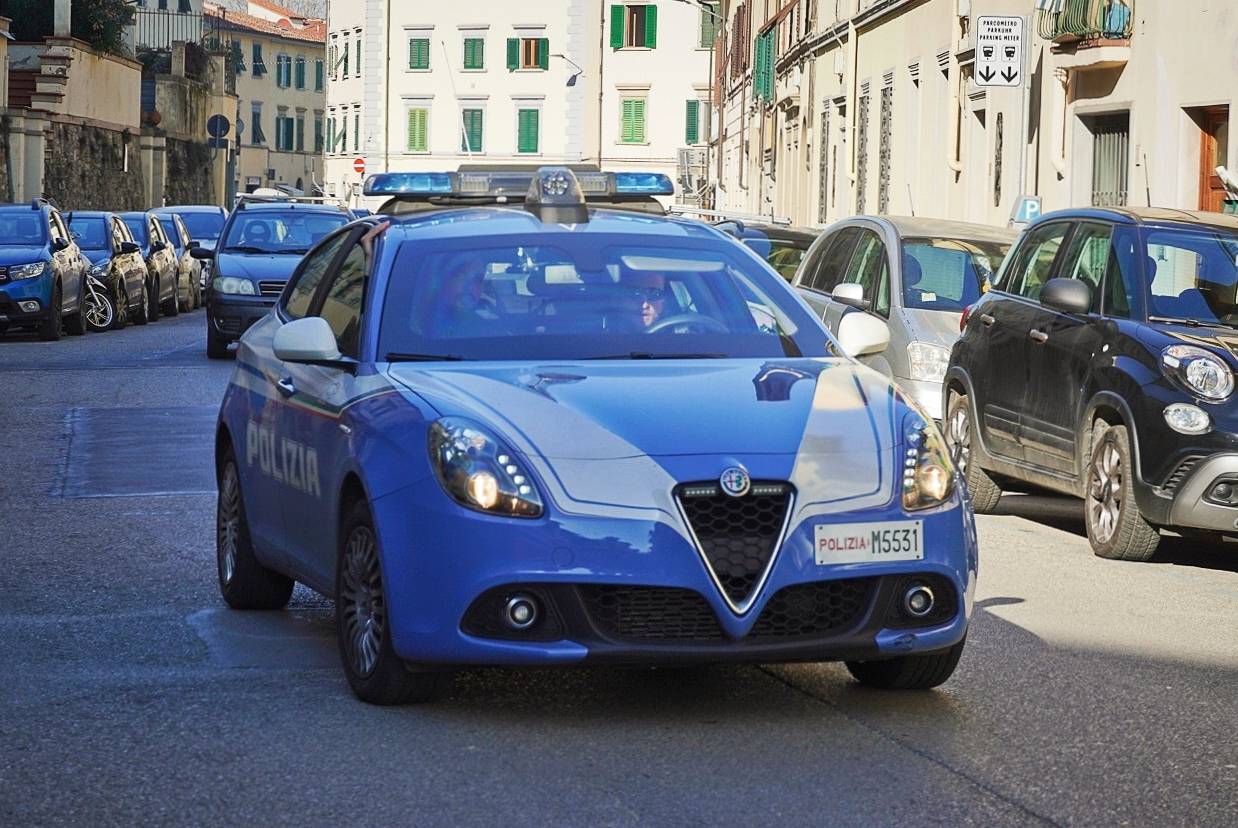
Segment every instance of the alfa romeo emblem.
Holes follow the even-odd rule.
[[[747,494],[751,487],[751,481],[748,472],[741,467],[729,467],[723,471],[719,479],[720,486],[725,494],[734,497],[741,497]]]

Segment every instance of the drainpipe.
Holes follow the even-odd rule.
[[[598,80],[597,117],[597,164],[599,170],[603,169],[603,127],[605,78],[604,71],[605,61],[608,45],[607,36],[606,13],[608,4],[604,2],[600,6],[599,27],[599,59],[597,76]]]
[[[847,175],[853,190],[853,196],[852,203],[855,204],[854,191],[858,178],[858,86],[858,35],[854,16],[848,22],[848,38],[851,49],[850,86],[848,113],[851,124],[851,136],[849,148],[850,156],[850,163]]]
[[[1054,69],[1054,78],[1056,83],[1052,85],[1054,96],[1053,116],[1054,122],[1053,137],[1050,155],[1050,160],[1059,177],[1064,180],[1067,176],[1066,155],[1066,135],[1068,127],[1067,109],[1069,104],[1071,76],[1068,71],[1061,69]]]
[[[955,68],[955,81],[951,86],[950,123],[950,134],[947,158],[947,167],[957,175],[961,175],[963,171],[961,156],[962,126],[962,99],[963,75],[955,57],[961,44],[961,29],[958,23],[959,15],[958,2],[956,0],[952,32],[951,53],[949,59]]]

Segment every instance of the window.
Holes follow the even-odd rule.
[[[295,119],[295,151],[300,152],[305,152],[305,114],[299,111]]]
[[[700,143],[703,135],[707,135],[709,125],[708,104],[697,100],[688,100],[686,104],[685,119],[685,144],[690,146]]]
[[[464,37],[463,48],[463,69],[468,70],[484,70],[484,61],[485,41],[483,37],[477,36]]]
[[[428,121],[429,109],[424,107],[414,107],[409,109],[407,118],[408,126],[408,140],[407,147],[409,152],[428,152]]]
[[[301,90],[306,89],[306,60],[304,56],[298,56],[295,60],[294,84],[296,89]]]
[[[467,108],[462,110],[462,151],[468,153],[479,153],[483,151],[483,140],[484,110],[477,108]]]
[[[369,258],[364,247],[359,242],[351,248],[340,266],[337,274],[328,287],[319,315],[327,321],[335,335],[340,352],[345,356],[356,357],[358,353],[360,321],[369,264]]]
[[[326,126],[326,149],[327,153],[334,153],[336,145],[337,124],[334,114],[330,114],[327,119]]]
[[[1104,207],[1127,205],[1129,182],[1129,151],[1130,121],[1129,112],[1116,115],[1102,116],[1091,120],[1090,127],[1093,137],[1092,205]]]
[[[700,34],[698,45],[702,48],[713,48],[720,29],[721,21],[718,2],[703,2],[701,6],[700,21]]]
[[[354,109],[353,118],[353,139],[352,146],[353,152],[359,152],[360,120],[360,109]]]
[[[350,60],[349,49],[349,43],[346,39],[343,44],[343,50],[341,62],[342,77],[347,78],[349,75]]]
[[[260,103],[253,103],[251,110],[251,144],[258,145],[266,143],[266,138],[261,126],[262,107]]]
[[[549,53],[548,38],[509,38],[507,42],[507,66],[508,70],[526,69],[548,69]]]
[[[882,87],[880,98],[879,146],[878,157],[879,164],[878,189],[878,213],[888,214],[890,209],[891,167],[892,154],[893,90],[892,84]]]
[[[959,238],[904,239],[901,271],[904,308],[959,312],[979,299],[1007,253],[1010,244],[999,242],[967,240]]]
[[[292,83],[292,61],[290,56],[281,54],[277,55],[276,72],[276,83],[279,88],[289,88]]]
[[[338,121],[338,133],[336,137],[336,151],[342,153],[347,151],[348,143],[347,144],[348,132],[348,117],[346,112],[339,114]]]
[[[1137,234],[1134,229],[1121,227],[1114,231],[1111,247],[1111,257],[1107,268],[1102,312],[1110,317],[1129,318],[1141,316],[1143,289],[1139,274],[1138,256],[1142,255]]]
[[[1112,232],[1112,225],[1084,223],[1079,225],[1071,240],[1062,271],[1057,275],[1086,282],[1092,289],[1094,307],[1098,307],[1103,279],[1110,260],[1110,240]]]
[[[890,307],[889,286],[889,265],[886,250],[878,235],[871,230],[863,230],[862,236],[842,282],[860,285],[863,289],[864,298],[869,301],[871,310],[879,315],[888,316]]]
[[[292,119],[287,115],[286,110],[281,109],[275,120],[275,147],[277,151],[292,151],[294,140]]]
[[[646,143],[645,118],[646,100],[642,98],[623,98],[621,102],[621,134],[620,139],[622,143]]]
[[[284,308],[286,315],[293,319],[302,318],[308,313],[311,303],[318,288],[336,256],[349,234],[344,231],[307,256],[293,285],[289,292]]]
[[[834,235],[828,242],[807,287],[822,293],[829,293],[841,280],[854,251],[862,231],[856,227],[846,227]]]
[[[314,90],[320,92],[324,90],[325,86],[325,68],[323,59],[315,59],[315,81]]]
[[[420,37],[409,39],[409,70],[426,71],[430,69],[430,38]]]
[[[263,60],[262,47],[261,43],[255,42],[252,48],[252,73],[255,78],[264,76],[268,71]]]
[[[356,33],[355,48],[355,59],[354,74],[357,78],[361,76],[362,68],[362,42],[360,32]]]
[[[1005,292],[1031,299],[1038,300],[1042,287],[1052,276],[1052,267],[1070,227],[1070,223],[1056,222],[1038,227],[1027,234],[1020,245],[1018,251],[999,276],[999,288]]]
[[[517,152],[524,154],[534,154],[539,152],[540,136],[540,109],[519,109],[518,117]]]
[[[316,113],[314,120],[314,149],[315,153],[322,153],[325,148],[325,143],[324,124],[323,117],[320,113]]]
[[[611,5],[610,46],[615,49],[626,48],[656,48],[657,6],[652,4]]]
[[[243,74],[246,70],[242,42],[238,39],[231,42],[229,50],[229,59],[236,73]]]
[[[774,82],[775,76],[774,67],[776,55],[776,32],[773,28],[757,36],[755,47],[755,60],[753,72],[753,87],[755,96],[767,102],[772,102],[774,95]]]

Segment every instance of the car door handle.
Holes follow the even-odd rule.
[[[295,386],[291,377],[284,377],[279,379],[276,383],[277,388],[284,397],[290,397],[295,394],[296,391]]]
[[[1033,328],[1029,333],[1031,339],[1038,344],[1042,344],[1048,341],[1049,337],[1047,333]]]
[[[980,321],[987,327],[990,327],[994,325],[996,321],[995,317],[989,314],[980,314],[979,317]]]

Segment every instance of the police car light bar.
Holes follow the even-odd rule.
[[[398,172],[374,174],[367,178],[364,188],[365,196],[387,196],[414,200],[445,196],[522,201],[538,174],[536,170],[503,172]],[[574,174],[585,198],[666,195],[674,195],[673,183],[667,175],[658,173],[614,172],[579,172]]]

